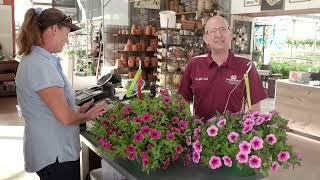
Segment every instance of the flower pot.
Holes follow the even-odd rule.
[[[133,169],[135,172],[142,171],[143,168],[141,163],[138,163],[140,162],[136,159],[134,160],[128,160],[128,163],[131,169]]]
[[[149,67],[150,65],[150,57],[144,57],[144,67]]]
[[[233,166],[229,168],[227,168],[230,172],[232,175],[236,176],[245,177],[252,176],[256,174],[255,170],[251,168],[247,165],[242,165],[242,169],[238,168],[238,166],[236,164],[238,163],[234,162],[233,161]]]
[[[151,60],[151,66],[153,67],[157,67],[158,65],[158,61],[157,57],[152,57]]]
[[[133,68],[134,67],[136,58],[134,56],[130,56],[128,60],[128,67]]]

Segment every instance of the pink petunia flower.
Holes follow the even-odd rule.
[[[104,145],[104,142],[108,139],[106,137],[102,136],[99,140],[98,142],[102,145],[103,143]]]
[[[263,139],[259,138],[261,137],[255,136],[250,140],[251,147],[252,149],[257,150],[262,149],[263,147]]]
[[[170,95],[169,94],[169,93],[168,89],[166,89],[162,88],[161,90],[160,88],[160,94],[164,96]]]
[[[270,113],[266,114],[263,114],[264,120],[266,121],[270,121],[272,118],[272,114]]]
[[[183,149],[183,146],[182,145],[178,145],[176,149],[176,153],[177,151],[180,155],[184,150]]]
[[[247,120],[248,119],[252,119],[253,117],[253,115],[251,114],[247,114],[243,116],[243,121]]]
[[[253,129],[253,125],[248,125],[244,126],[244,127],[242,131],[243,134],[247,134],[248,133]]]
[[[225,166],[232,167],[232,161],[230,157],[226,156],[225,156],[222,158]]]
[[[261,125],[265,120],[265,118],[261,116],[259,118],[258,116],[255,120],[255,125]]]
[[[156,112],[156,116],[159,117],[162,115],[161,112]]]
[[[142,162],[143,162],[143,166],[146,167],[149,165],[149,159],[143,159]]]
[[[186,141],[187,146],[190,146],[192,144],[191,139],[191,137],[189,136],[187,136]]]
[[[150,130],[149,126],[144,126],[141,128],[141,132],[145,134],[147,134],[151,131]]]
[[[170,97],[166,96],[164,96],[162,100],[163,103],[170,103],[171,101]]]
[[[194,151],[192,155],[192,159],[194,163],[199,163],[200,159],[200,153],[195,151]]]
[[[238,138],[239,140],[239,134],[233,131],[234,132],[231,132],[228,136],[228,138],[229,142],[234,143]]]
[[[217,124],[217,125],[219,128],[223,127],[226,123],[226,119],[225,118],[220,120],[219,120]]]
[[[104,150],[105,148],[106,150],[110,148],[112,145],[108,140],[107,142],[103,143]]]
[[[236,156],[236,160],[237,159],[239,163],[247,163],[248,161],[248,154],[245,154],[241,152],[238,152]]]
[[[243,154],[250,154],[251,152],[251,144],[249,142],[245,141],[241,141],[239,145],[240,152]]]
[[[148,156],[148,152],[143,151],[143,153],[142,151],[140,155],[142,159],[148,159],[149,157]]]
[[[255,125],[255,121],[252,119],[247,119],[243,121],[242,124],[243,126],[247,126],[251,125],[251,126]]]
[[[207,130],[208,135],[211,137],[215,137],[218,133],[218,129],[215,125],[211,125]]]
[[[180,121],[180,127],[181,129],[185,129],[189,126],[188,125],[187,121]]]
[[[199,126],[195,129],[194,130],[194,137],[198,137],[201,131],[201,126]]]
[[[142,120],[145,122],[151,122],[153,120],[153,116],[151,114],[147,113],[146,113],[142,115]]]
[[[278,155],[277,158],[278,156],[278,161],[283,162],[288,161],[286,160],[290,159],[290,155],[289,152],[285,151],[281,151]]]
[[[102,122],[101,120],[101,124],[106,127],[110,124],[109,123],[107,120],[103,120]]]
[[[216,156],[212,156],[209,161],[209,167],[212,169],[217,169],[221,167],[222,165],[221,158]]]
[[[128,105],[127,105],[123,107],[125,108],[123,110],[124,114],[126,114],[126,115],[130,113],[131,109],[132,108]]]
[[[136,152],[136,148],[132,145],[131,144],[127,146],[125,150],[126,153],[135,152]]]
[[[144,138],[144,137],[143,133],[139,131],[140,132],[136,132],[134,135],[133,141],[136,143],[137,143],[143,140]]]
[[[256,118],[257,117],[261,116],[262,115],[261,112],[257,111],[255,112],[254,113],[253,111],[252,116]]]
[[[151,139],[156,140],[156,139],[160,139],[161,135],[161,132],[155,129],[151,129],[150,134]]]
[[[276,143],[277,141],[277,139],[275,135],[274,134],[270,134],[266,136],[266,138],[269,144],[272,145]]]
[[[137,117],[134,117],[134,121],[140,124],[142,123],[142,122],[141,118]]]
[[[184,161],[184,167],[191,165],[190,164],[190,159],[189,161],[188,159]]]
[[[173,117],[172,120],[173,123],[178,123],[179,122],[179,118],[177,117]]]
[[[273,171],[277,171],[278,170],[280,166],[278,162],[276,161],[272,163],[271,170]]]
[[[179,153],[177,152],[176,152],[173,158],[173,161],[176,161],[179,157]]]
[[[249,163],[249,167],[254,168],[260,168],[261,166],[261,162],[262,162],[261,158],[255,155],[251,156],[248,162]]]
[[[194,151],[199,152],[199,153],[202,152],[202,146],[199,141],[198,139],[197,142],[196,140],[193,144],[193,147]]]
[[[171,132],[169,133],[167,133],[167,139],[171,139],[170,140],[175,138],[175,134]]]
[[[129,161],[130,160],[133,160],[137,158],[137,154],[136,151],[132,151],[134,152],[130,152],[128,156]]]

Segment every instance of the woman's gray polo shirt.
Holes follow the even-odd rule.
[[[31,53],[23,57],[18,68],[16,80],[16,87],[18,103],[21,107],[22,114],[25,120],[24,143],[24,148],[25,170],[28,172],[35,172],[40,170],[50,164],[54,163],[58,157],[59,162],[74,161],[79,159],[80,152],[79,125],[65,125],[55,118],[53,114],[46,104],[37,93],[39,90],[54,86],[60,87],[64,89],[65,96],[69,105],[71,106],[73,110],[76,110],[75,101],[75,94],[70,84],[63,73],[60,63],[60,59],[41,47],[34,46],[32,49]]]

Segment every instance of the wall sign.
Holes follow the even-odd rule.
[[[312,0],[289,0],[290,3],[303,2],[310,1]]]
[[[248,21],[235,21],[234,24],[234,33],[233,31],[234,37],[234,52],[237,54],[250,54],[251,33],[251,30],[252,22]]]
[[[160,9],[160,0],[136,0],[134,6],[135,8],[139,8],[154,9]]]
[[[284,7],[284,0],[261,0],[261,11],[266,10],[282,10]]]
[[[255,6],[259,6],[260,4],[260,0],[244,0],[244,7]]]

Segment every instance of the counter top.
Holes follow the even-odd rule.
[[[303,83],[305,84],[301,83],[298,83],[289,81],[289,79],[280,79],[282,80],[277,80],[277,83],[284,83],[300,86],[313,88],[320,89],[320,86],[314,86],[309,83]]]

